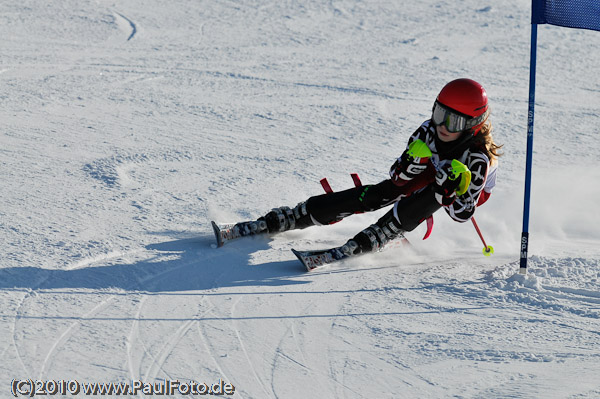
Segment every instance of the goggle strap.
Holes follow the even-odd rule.
[[[479,125],[484,122],[488,118],[489,114],[489,109],[487,109],[483,114],[477,117],[472,118],[469,120],[467,120],[466,127],[468,128],[472,128]]]

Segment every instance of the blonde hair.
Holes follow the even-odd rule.
[[[483,150],[490,160],[490,164],[494,164],[497,160],[498,157],[504,155],[498,152],[503,145],[498,145],[493,141],[492,132],[492,123],[488,120],[481,126],[480,130],[477,134],[474,139],[476,145]]]

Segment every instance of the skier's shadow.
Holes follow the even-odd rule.
[[[124,262],[118,258],[90,261],[89,265],[68,269],[49,269],[32,266],[6,268],[0,269],[0,289],[115,289],[121,289],[126,291],[159,292],[197,291],[226,287],[251,286],[279,286],[303,284],[310,282],[301,277],[306,273],[304,268],[296,259],[258,264],[251,264],[252,253],[270,249],[268,238],[257,238],[238,243],[232,243],[222,248],[213,248],[214,238],[207,236],[203,237],[176,239],[146,246],[145,256],[143,260],[132,262]]]

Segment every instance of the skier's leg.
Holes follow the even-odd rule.
[[[403,189],[396,186],[389,179],[378,184],[361,186],[337,192],[310,197],[307,201],[299,203],[295,208],[285,207],[275,208],[264,216],[259,218],[255,221],[237,223],[236,227],[241,235],[250,235],[264,233],[276,233],[296,229],[302,229],[314,225],[322,225],[329,224],[339,221],[348,216],[360,212],[366,212],[379,209],[392,203],[404,193]]]
[[[303,229],[315,225],[329,224],[340,220],[347,216],[355,213],[361,211],[359,197],[361,191],[365,188],[359,187],[338,192],[311,197],[307,201],[299,203],[296,207],[292,208],[285,206],[273,209],[268,213],[254,222],[249,222],[239,223],[240,227],[245,226],[250,229],[248,234],[256,234],[265,232],[272,233],[276,233],[296,229]]]
[[[429,186],[424,190],[396,203],[393,209],[389,211],[374,224],[368,227],[359,233],[345,244],[354,248],[353,254],[380,250],[388,242],[397,237],[400,233],[413,230],[424,220],[442,207],[436,200],[434,194],[433,187]]]
[[[306,209],[306,202],[302,202],[292,209],[286,206],[272,209],[270,212],[254,221],[241,222],[236,224],[234,228],[239,235],[243,236],[267,233],[276,233],[294,229],[300,229],[308,227],[314,224],[309,215]]]
[[[392,203],[405,192],[403,188],[395,186],[392,181],[388,179],[376,185],[368,185],[357,187],[342,191],[312,197],[307,200],[307,210],[316,224],[330,224],[339,221],[348,216],[360,212],[367,212],[376,210],[386,206]]]

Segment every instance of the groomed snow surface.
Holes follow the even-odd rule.
[[[152,383],[173,380],[211,384],[222,380],[235,386],[235,398],[600,398],[600,215],[599,211],[600,32],[541,26],[539,32],[529,275],[517,274],[523,202],[529,68],[530,2],[523,0],[493,1],[248,1],[68,0],[52,2],[4,0],[0,5],[0,244],[0,397],[10,397],[12,379]],[[306,274],[289,249],[316,249],[340,244],[379,218],[380,213],[356,215],[339,224],[238,241],[216,250],[209,221],[232,222],[256,218],[277,206],[291,206],[322,191],[318,180],[327,176],[334,190],[351,187],[350,172],[358,173],[365,184],[382,181],[410,135],[429,116],[434,98],[446,82],[459,77],[473,78],[487,87],[497,142],[504,144],[496,188],[489,202],[476,212],[476,219],[495,254],[487,259],[473,225],[453,223],[442,211],[436,214],[432,238],[422,242],[422,226],[408,235],[412,248],[392,245],[388,250]]]

